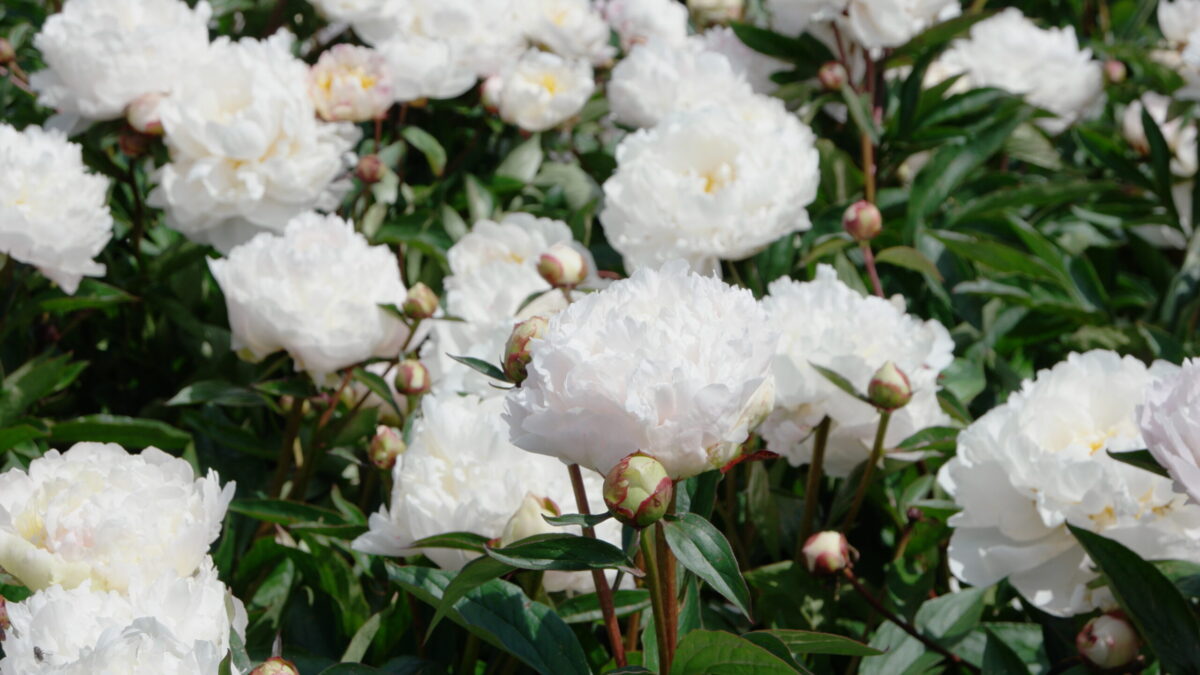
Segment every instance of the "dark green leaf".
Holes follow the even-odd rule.
[[[388,403],[397,414],[403,417],[404,413],[398,405],[393,396],[392,391],[383,377],[377,374],[366,370],[360,367],[356,367],[353,372],[353,378],[368,388],[371,392],[384,401]]]
[[[1119,461],[1155,474],[1164,477],[1169,477],[1167,470],[1159,464],[1149,450],[1134,450],[1136,451],[1117,452],[1107,451],[1109,456]]]
[[[136,297],[118,288],[94,279],[83,279],[74,295],[49,299],[41,302],[40,306],[43,311],[54,313],[67,313],[87,309],[102,309],[136,301]]]
[[[438,140],[418,126],[409,125],[404,127],[401,135],[413,146],[423,153],[434,175],[439,176],[443,174],[447,160],[446,151]]]
[[[1173,180],[1170,165],[1174,154],[1164,137],[1157,123],[1147,109],[1143,107],[1141,114],[1141,119],[1150,150],[1150,163],[1154,177],[1155,190],[1160,200],[1177,219],[1178,213],[1172,192]]]
[[[975,24],[994,15],[994,11],[988,12],[971,12],[936,25],[918,34],[915,38],[895,49],[888,55],[888,64],[894,64],[909,60],[932,49],[940,46],[966,33]]]
[[[537,174],[543,160],[544,154],[542,150],[540,134],[535,133],[511,151],[496,169],[496,175],[510,177],[525,183],[531,182]]]
[[[413,542],[409,547],[414,549],[423,548],[444,548],[470,551],[478,553],[482,553],[489,539],[484,536],[466,532],[451,532],[431,536]]]
[[[1006,644],[994,635],[989,633],[986,642],[983,659],[982,675],[1028,675],[1029,671],[1018,655]]]
[[[680,563],[707,583],[716,591],[732,603],[749,618],[750,614],[750,594],[729,543],[721,532],[708,521],[694,513],[686,513],[675,518],[661,520],[667,542]]]
[[[0,429],[0,452],[5,451],[12,447],[31,440],[48,436],[48,432],[39,429],[31,425],[24,424],[14,426]]]
[[[452,355],[448,354],[449,357],[491,378],[504,382],[510,381],[500,368],[481,359],[473,357]]]
[[[930,277],[940,282],[943,278],[933,261],[916,249],[908,246],[894,246],[875,253],[875,261],[894,265],[915,271]]]
[[[455,574],[453,578],[445,588],[437,605],[437,609],[426,633],[426,639],[432,634],[434,629],[443,617],[468,593],[486,583],[514,571],[516,567],[487,556],[482,556],[471,561]]]
[[[53,356],[46,354],[35,358],[27,362],[7,376],[0,385],[0,426],[8,425],[39,400],[70,385],[86,366],[86,362],[71,362],[69,355]]]
[[[881,652],[869,646],[855,640],[840,635],[802,630],[777,629],[764,631],[778,638],[793,654],[820,654],[854,656],[867,656],[880,654]]]
[[[762,647],[731,633],[696,629],[684,637],[678,645],[670,675],[745,675],[749,673],[756,675],[794,675],[795,671],[787,662]]]
[[[599,621],[603,618],[598,597],[594,592],[584,595],[576,596],[559,603],[556,608],[557,613],[566,623],[581,623]],[[650,607],[649,591],[644,589],[633,590],[614,590],[613,595],[615,615],[619,617],[641,611]]]
[[[597,514],[568,514],[557,516],[553,516],[543,515],[543,519],[550,524],[558,526],[576,526],[593,527],[611,518],[612,514],[608,512]]]
[[[300,523],[316,523],[320,522],[338,525],[347,524],[342,515],[336,511],[304,503],[267,499],[238,499],[231,503],[230,510],[261,521],[285,525]]]
[[[866,403],[870,404],[869,400],[865,395],[861,393],[844,377],[832,370],[810,362],[810,366],[813,368],[830,382],[846,393]]]
[[[175,406],[213,403],[217,405],[235,407],[249,407],[265,405],[262,396],[250,389],[220,380],[206,380],[186,386],[182,389],[165,404],[169,406]]]
[[[56,423],[50,428],[50,443],[57,444],[83,442],[117,443],[128,448],[138,448],[155,447],[166,450],[181,450],[192,441],[191,435],[160,421],[103,414],[98,414]]]
[[[564,533],[552,533],[529,537],[502,548],[485,548],[485,554],[517,569],[575,571],[595,569],[622,569],[633,574],[630,562],[622,550],[607,542],[594,538]]]

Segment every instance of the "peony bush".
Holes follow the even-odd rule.
[[[1200,216],[1195,208],[1200,87],[1200,0],[79,0],[6,0],[0,17],[0,675],[364,675],[956,673],[1002,674],[1200,673]]]

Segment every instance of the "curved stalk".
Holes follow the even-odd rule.
[[[882,455],[885,436],[892,411],[881,411],[880,418],[871,454],[864,469],[861,481],[857,489],[851,506],[846,519],[843,524],[843,531],[849,532],[852,528],[863,503],[877,465]]]

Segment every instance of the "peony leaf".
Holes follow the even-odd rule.
[[[879,650],[847,637],[828,633],[799,630],[777,629],[757,632],[769,634],[779,639],[793,654],[820,654],[854,656],[868,656],[882,654]]]
[[[85,442],[117,443],[127,448],[138,448],[155,447],[166,450],[181,450],[193,442],[190,434],[157,420],[135,418],[104,414],[98,414],[56,423],[50,429],[50,442],[54,444]]]
[[[668,545],[683,566],[698,576],[750,618],[750,594],[729,543],[721,532],[708,521],[693,512],[661,521]]]
[[[1174,154],[1149,110],[1143,107],[1141,119],[1145,134],[1150,150],[1150,164],[1154,181],[1154,190],[1164,206],[1170,211],[1174,220],[1178,220],[1179,216],[1172,192],[1173,180],[1170,164]]]
[[[237,407],[254,407],[264,405],[265,401],[261,395],[250,389],[221,380],[206,380],[187,385],[166,402],[166,406],[176,406],[212,403],[220,406]]]
[[[1149,450],[1144,449],[1139,450],[1119,452],[1107,451],[1107,454],[1112,458],[1118,461],[1155,474],[1164,477],[1170,477],[1166,469],[1159,464]]]
[[[983,658],[983,672],[996,675],[1028,675],[1029,670],[1018,655],[1004,642],[989,632],[986,640]]]
[[[447,154],[441,143],[433,136],[419,127],[412,125],[404,126],[402,135],[411,145],[424,154],[429,165],[435,176],[442,176],[447,163]]]
[[[434,629],[459,600],[472,591],[483,585],[515,570],[515,567],[490,557],[484,556],[472,560],[454,575],[444,589],[439,602],[435,603],[437,608],[425,635],[426,641],[433,633]]]
[[[544,158],[544,154],[542,150],[540,134],[535,133],[530,138],[519,145],[509,153],[496,169],[496,175],[513,178],[523,183],[528,183],[536,176]]]
[[[731,633],[707,630],[697,630],[690,633],[678,644],[673,664],[670,671],[671,675],[732,675],[752,672],[756,675],[795,675],[796,671],[788,662],[759,645]]]
[[[394,398],[389,387],[383,377],[377,374],[366,370],[360,367],[356,367],[353,371],[353,378],[365,386],[373,393],[391,405],[391,406],[400,417],[404,417],[404,413],[400,408]]]
[[[567,623],[584,623],[602,620],[602,612],[597,594],[589,593],[585,595],[575,596],[558,604],[556,610],[560,617]],[[619,617],[642,611],[650,607],[651,602],[648,589],[629,589],[627,590],[614,590],[613,595],[615,615]]]
[[[488,539],[482,535],[466,532],[449,532],[424,538],[416,541],[409,545],[409,548],[441,548],[471,551],[477,553],[483,552]]]
[[[553,516],[543,515],[543,519],[548,523],[558,526],[576,526],[593,527],[611,518],[612,514],[609,512],[598,514],[569,514],[557,516]]]
[[[860,393],[846,378],[832,370],[818,365],[809,361],[809,365],[816,370],[830,382],[846,393],[865,403],[872,405],[870,401],[865,394]]]
[[[505,382],[511,382],[500,368],[488,362],[478,358],[473,357],[452,355],[448,354],[449,357],[491,378]]]
[[[386,608],[371,616],[359,629],[352,638],[341,658],[341,662],[356,664],[361,662],[376,635],[379,631],[384,614],[391,609]]]
[[[634,576],[642,576],[641,572],[632,568],[632,564],[622,550],[607,542],[594,538],[564,533],[550,533],[529,537],[504,548],[485,548],[485,553],[490,557],[518,569],[541,570],[578,571],[596,569],[618,569]]]
[[[915,271],[941,282],[943,278],[935,263],[924,254],[914,248],[906,246],[895,246],[880,251],[874,256],[877,262],[890,264]]]

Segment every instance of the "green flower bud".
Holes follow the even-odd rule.
[[[272,657],[251,671],[250,675],[299,675],[299,671],[293,663],[280,657]]]
[[[811,535],[803,546],[802,551],[805,565],[809,572],[815,575],[834,575],[851,566],[852,562],[850,549],[846,538],[842,533],[835,531],[824,531]]]
[[[424,364],[415,359],[406,359],[397,366],[398,372],[394,381],[396,390],[408,396],[417,396],[428,392],[431,387],[431,378],[428,370]]]
[[[1104,670],[1120,668],[1129,664],[1137,657],[1140,647],[1140,641],[1136,631],[1121,611],[1114,611],[1097,617],[1088,622],[1077,636],[1076,645],[1080,655],[1086,663]]]
[[[10,41],[0,37],[0,65],[5,65],[15,60],[16,58],[16,53],[14,48]]]
[[[439,297],[424,283],[419,282],[408,291],[406,299],[401,308],[407,317],[414,319],[427,319],[434,315],[439,305]]]
[[[634,453],[621,460],[606,476],[603,488],[603,496],[606,504],[616,519],[625,524],[638,528],[643,528],[657,521],[666,514],[673,494],[673,483],[664,466],[655,458],[639,453]]]
[[[519,323],[515,326],[507,342],[503,356],[502,369],[509,380],[517,384],[523,382],[527,375],[527,367],[532,357],[529,347],[530,340],[540,338],[544,335],[548,327],[548,320],[544,317],[536,316]]]
[[[889,360],[875,372],[869,384],[867,394],[871,403],[882,410],[893,411],[903,407],[911,400],[913,394],[908,376]]]
[[[848,75],[844,66],[840,63],[836,61],[830,61],[822,65],[819,70],[817,76],[820,83],[827,91],[840,91],[846,84],[848,79]]]
[[[845,212],[843,218],[843,226],[846,232],[859,242],[864,242],[872,240],[881,232],[883,223],[881,214],[876,205],[864,200],[851,205]]]

